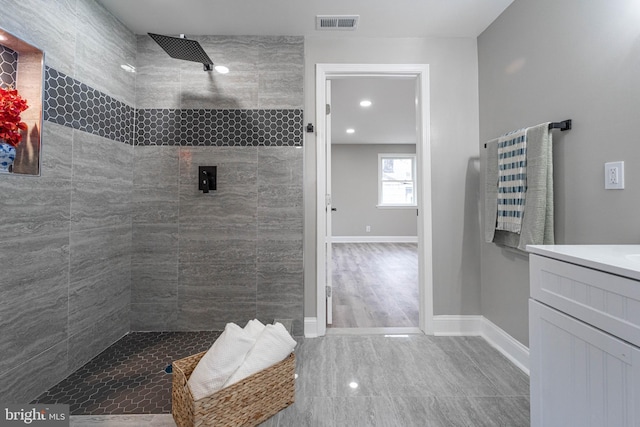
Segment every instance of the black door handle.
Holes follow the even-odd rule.
[[[337,208],[333,207],[332,206],[331,211],[337,211]]]

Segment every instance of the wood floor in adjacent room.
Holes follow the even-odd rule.
[[[418,293],[418,260],[416,243],[333,243],[333,262],[332,281],[333,291],[333,322],[329,327],[338,328],[418,327],[419,316]]]

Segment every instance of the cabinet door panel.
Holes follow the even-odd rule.
[[[540,303],[530,299],[531,416],[532,426],[557,427],[617,426],[640,427],[640,349]]]

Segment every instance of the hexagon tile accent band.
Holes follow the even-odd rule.
[[[139,109],[136,116],[137,124],[136,145],[170,145],[193,146],[301,146],[303,141],[303,122],[302,109],[258,109],[254,110],[244,109]]]
[[[50,67],[45,67],[44,114],[45,120],[121,142],[132,144],[134,119],[134,108],[78,81]]]
[[[211,146],[301,146],[303,142],[303,110],[297,109],[136,109],[80,82],[50,67],[45,68],[44,120],[101,136],[113,140],[136,145]]]

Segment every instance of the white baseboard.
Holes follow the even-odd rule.
[[[478,315],[440,315],[438,316],[434,316],[433,323],[435,336],[481,336],[481,322],[482,316]]]
[[[304,320],[304,337],[307,338],[315,338],[319,336],[318,333],[318,326],[317,317],[305,317]]]
[[[418,241],[417,236],[332,236],[331,240],[334,243],[417,243]]]
[[[515,339],[488,319],[482,315],[481,336],[495,348],[519,368],[528,375],[530,374],[529,367],[529,349],[524,345]]]
[[[434,335],[439,336],[481,336],[492,346],[496,349],[525,373],[529,376],[529,349],[485,317],[481,315],[442,315],[438,316],[434,316],[433,322],[434,328]],[[304,317],[304,334],[305,338],[314,338],[318,337],[318,325],[316,317]]]

